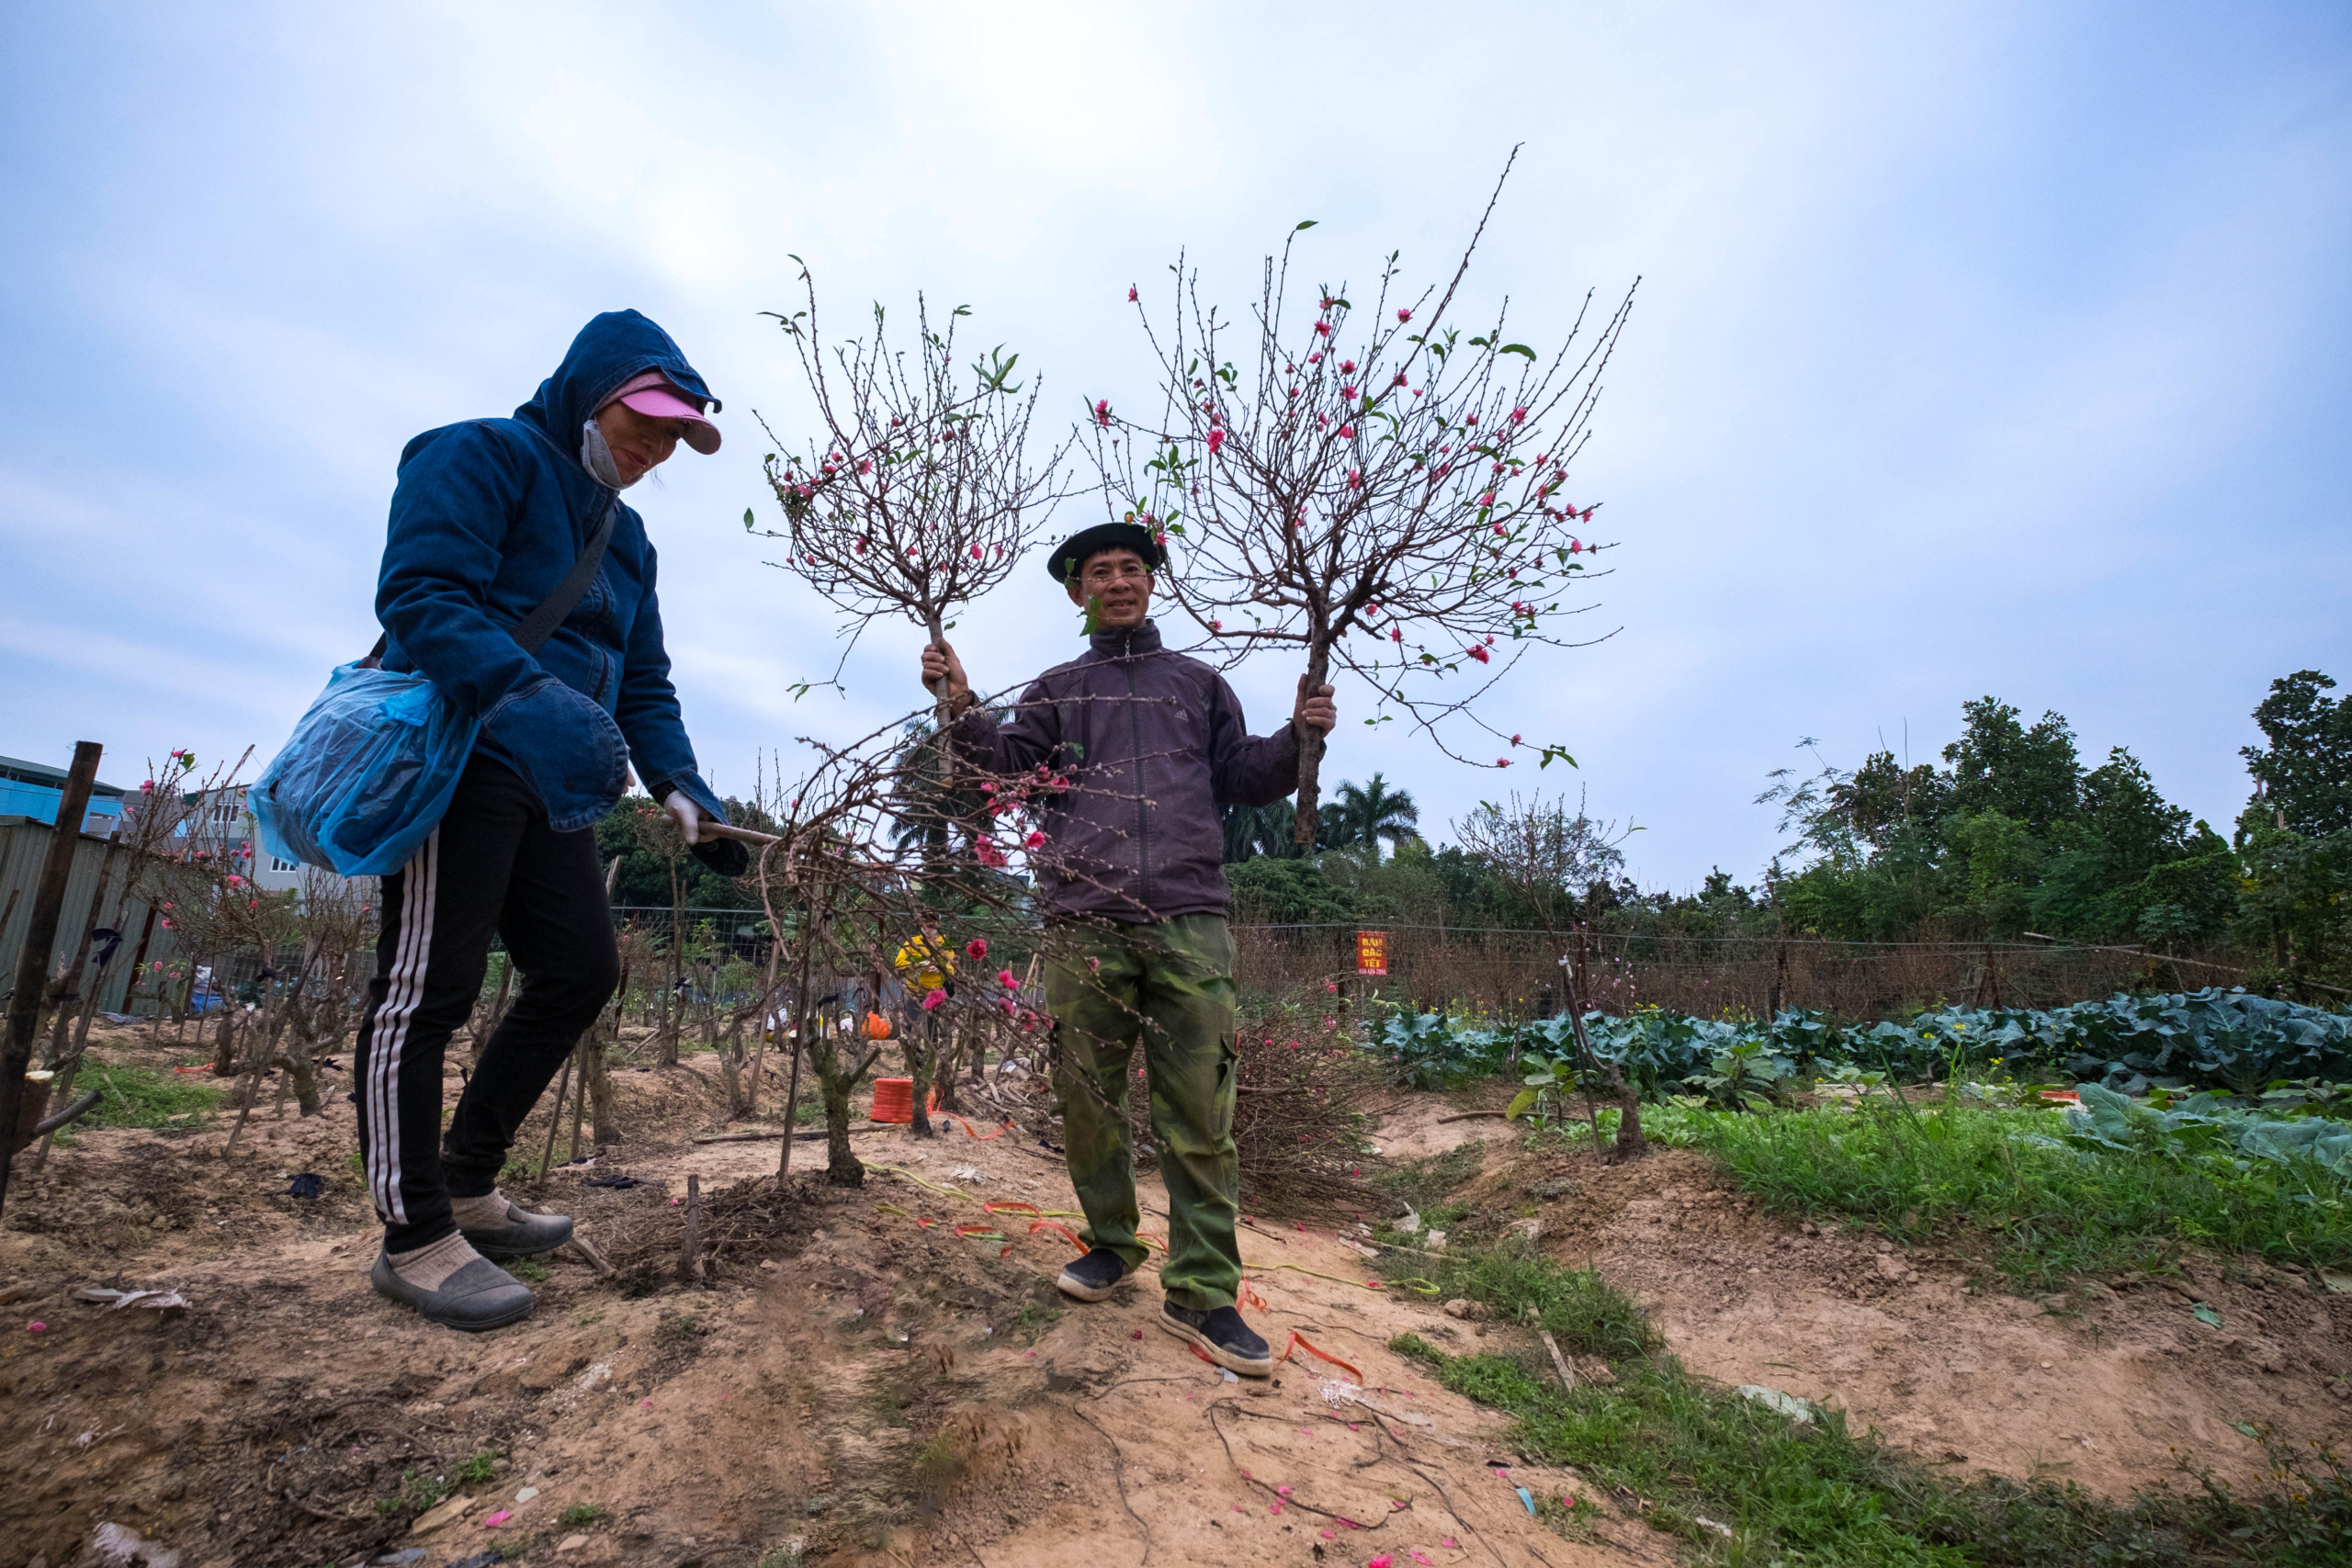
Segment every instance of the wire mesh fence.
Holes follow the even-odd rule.
[[[1698,1016],[1763,1015],[1777,1004],[1858,1019],[1888,1017],[1946,1002],[2033,1008],[2052,1007],[2150,987],[2180,989],[2235,982],[2239,971],[2203,955],[2170,957],[2123,948],[1998,942],[1860,943],[1794,939],[1682,937],[1384,926],[1386,975],[1361,980],[1381,997],[1438,1012],[1454,1008],[1510,1020],[1550,1016],[1566,1004],[1569,967],[1581,956],[1591,1007],[1618,1014],[1649,1005]],[[1237,927],[1238,979],[1244,992],[1279,994],[1358,975],[1359,932],[1357,925]]]

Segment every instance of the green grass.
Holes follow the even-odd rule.
[[[2344,1562],[2352,1543],[2352,1474],[2330,1455],[2293,1456],[2273,1448],[2286,1495],[2249,1503],[2208,1482],[2200,1494],[2154,1496],[2118,1509],[2069,1487],[1985,1479],[1962,1484],[1847,1426],[1834,1409],[1799,1424],[1684,1371],[1675,1359],[1656,1353],[1657,1336],[1631,1302],[1599,1279],[1524,1252],[1450,1260],[1442,1283],[1483,1301],[1507,1324],[1532,1307],[1563,1341],[1613,1359],[1618,1382],[1560,1389],[1532,1336],[1513,1352],[1452,1357],[1409,1333],[1389,1342],[1391,1350],[1429,1365],[1447,1387],[1515,1417],[1519,1451],[1544,1464],[1570,1466],[1658,1529],[1684,1539],[1696,1560],[1731,1565],[1915,1565],[2013,1564],[2028,1568],[2257,1562],[2300,1567]],[[1698,1521],[1717,1520],[1736,1532],[1727,1540]]]
[[[2055,1111],[1990,1108],[1958,1098],[1931,1111],[1874,1100],[1858,1107],[1752,1115],[1699,1115],[1696,1140],[1771,1210],[1807,1216],[1852,1215],[1872,1221],[1906,1244],[1956,1238],[1965,1226],[1991,1239],[1989,1261],[2020,1293],[2049,1292],[2078,1275],[2158,1268],[2184,1247],[2257,1254],[2283,1266],[2340,1268],[2352,1261],[2352,1213],[2346,1184],[2308,1161],[2287,1165],[2225,1153],[2076,1148],[2057,1142],[2064,1122]]]
[[[398,1506],[404,1506],[421,1513],[438,1504],[456,1490],[456,1483],[447,1476],[430,1474],[424,1471],[412,1468],[403,1472],[401,1489],[393,1510],[385,1510],[379,1499],[379,1512],[396,1511]]]
[[[494,1464],[499,1456],[492,1450],[483,1450],[478,1451],[460,1464],[456,1472],[455,1479],[458,1483],[471,1485],[486,1484],[497,1479]]]
[[[691,1341],[706,1332],[696,1319],[690,1315],[680,1315],[658,1323],[654,1335],[658,1341],[668,1343],[682,1343]]]
[[[1565,1269],[1521,1242],[1484,1251],[1460,1252],[1436,1262],[1430,1275],[1443,1300],[1463,1297],[1487,1304],[1496,1321],[1510,1325],[1538,1325],[1553,1334],[1566,1350],[1615,1360],[1650,1356],[1662,1348],[1661,1335],[1634,1302],[1589,1270]]]
[[[509,1259],[503,1266],[509,1273],[520,1280],[535,1283],[544,1282],[550,1279],[550,1272],[546,1265],[531,1258]]]
[[[607,1517],[607,1511],[597,1506],[583,1504],[574,1504],[564,1508],[559,1517],[558,1523],[565,1527],[589,1526],[601,1522]]]
[[[87,1055],[79,1067],[70,1098],[78,1099],[92,1089],[100,1091],[99,1103],[73,1125],[76,1128],[162,1128],[199,1129],[226,1099],[225,1092],[200,1078],[158,1069],[107,1063]],[[63,1134],[71,1129],[61,1130],[60,1142],[70,1142]]]
[[[1058,1304],[1032,1301],[1023,1303],[1011,1326],[1027,1344],[1034,1345],[1063,1314],[1063,1309]]]

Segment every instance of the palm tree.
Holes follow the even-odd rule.
[[[1223,834],[1223,863],[1229,865],[1245,862],[1259,853],[1262,829],[1258,807],[1237,804],[1228,804],[1219,807]]]
[[[1376,863],[1380,856],[1380,841],[1385,838],[1393,846],[1418,834],[1419,808],[1408,791],[1389,789],[1382,773],[1376,771],[1366,786],[1361,787],[1343,781],[1337,791],[1336,810],[1329,814],[1340,818],[1330,847],[1355,842],[1368,843]]]

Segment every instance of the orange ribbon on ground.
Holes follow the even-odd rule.
[[[947,1118],[961,1124],[968,1135],[978,1141],[988,1141],[1000,1136],[1013,1125],[1010,1118],[1001,1125],[989,1134],[983,1134],[977,1133],[969,1122],[961,1116],[952,1112],[943,1112]]]
[[[1290,1341],[1276,1364],[1287,1363],[1295,1349],[1303,1348],[1319,1359],[1352,1373],[1360,1384],[1364,1382],[1364,1376],[1360,1369],[1349,1361],[1322,1351],[1293,1329],[1290,1336]]]
[[[1041,1219],[1031,1225],[1029,1235],[1034,1235],[1042,1229],[1049,1229],[1061,1235],[1083,1256],[1089,1249],[1069,1228],[1057,1221]]]

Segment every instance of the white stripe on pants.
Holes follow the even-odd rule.
[[[384,1003],[371,1024],[368,1078],[363,1090],[370,1128],[367,1178],[376,1209],[388,1222],[405,1224],[408,1218],[401,1197],[401,1128],[399,1100],[400,1064],[411,1021],[423,998],[430,953],[441,829],[436,826],[403,869],[403,888],[399,942]]]

